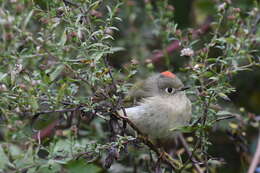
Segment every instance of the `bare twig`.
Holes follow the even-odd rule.
[[[37,133],[31,138],[36,139],[39,141],[42,139],[52,135],[59,122],[59,119],[56,119],[50,124],[46,127],[38,131],[37,132]],[[69,109],[55,110],[51,110],[43,111],[36,113],[33,117],[31,122],[31,126],[33,130],[34,131],[33,127],[32,127],[37,118],[42,114],[57,113],[73,112],[79,110],[83,110],[84,108],[79,106],[78,107]],[[71,118],[73,117],[71,117],[67,119],[68,123],[71,123]],[[65,127],[69,126],[71,125],[68,125]]]
[[[50,57],[54,59],[58,59],[58,57],[57,57],[50,52],[47,48],[45,48],[44,44],[43,44],[32,37],[29,37],[29,41],[30,39],[36,46],[40,46],[49,56]]]
[[[220,121],[229,119],[236,118],[236,115],[231,115],[227,116],[221,117],[217,119],[212,121],[211,123],[214,123]]]
[[[81,107],[83,108],[77,107],[76,108],[66,109],[56,110],[52,110],[42,111],[35,114],[34,116],[37,116],[41,114],[55,113],[59,113],[70,112],[78,110],[82,110],[85,108]]]
[[[52,136],[54,134],[56,125],[58,124],[59,120],[56,120],[54,121],[46,127],[44,129],[40,130],[34,135],[32,137],[33,139],[38,140],[39,144],[41,140],[49,136]]]
[[[158,51],[150,57],[148,59],[149,61],[147,62],[153,62],[151,63],[155,64],[161,61],[165,55],[165,51],[168,54],[174,52],[174,51],[179,49],[180,47],[180,41],[176,40],[174,41],[165,48],[165,50],[162,50]],[[194,38],[198,37],[203,34],[209,31],[210,29],[211,25],[210,21],[206,21],[204,25],[203,25],[198,29],[193,30],[192,33],[194,37]],[[185,38],[183,39],[188,39],[186,38]]]
[[[72,73],[76,76],[75,77],[81,80],[87,84],[90,88],[93,93],[95,93],[96,90],[94,86],[87,80],[81,77],[78,73],[78,72],[71,68],[69,65],[65,64],[66,68],[72,72],[74,72]]]
[[[75,3],[67,0],[63,0],[63,1],[66,6],[70,6],[68,5],[73,6],[78,8],[80,6]]]
[[[247,173],[254,173],[258,164],[259,164],[260,160],[260,133],[259,131],[258,142],[255,154],[251,163],[249,169]]]
[[[102,59],[104,59],[105,66],[108,68],[108,73],[112,81],[112,84],[115,90],[116,90],[117,87],[116,86],[115,81],[110,68],[108,62],[108,55]]]
[[[197,163],[197,162],[193,156],[192,152],[189,150],[189,147],[182,134],[179,134],[179,138],[185,150],[189,156],[191,160],[193,165],[197,171],[199,173],[203,173],[203,171]]]

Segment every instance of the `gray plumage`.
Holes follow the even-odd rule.
[[[174,139],[176,135],[171,129],[175,129],[188,124],[191,118],[191,104],[184,91],[177,91],[184,86],[180,79],[176,77],[168,77],[161,74],[157,74],[152,76],[145,80],[141,86],[141,88],[135,89],[131,91],[132,97],[140,97],[142,98],[138,105],[134,107],[126,108],[125,110],[128,117],[141,131],[147,135],[153,140],[168,141]],[[118,113],[122,116],[124,116],[123,112],[121,109]]]

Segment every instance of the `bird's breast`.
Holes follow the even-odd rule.
[[[191,104],[189,100],[186,95],[181,93],[177,93],[176,95],[167,97],[161,97],[157,96],[144,99],[142,103],[138,106],[129,108],[126,109],[126,113],[129,118],[141,131],[149,136],[153,139],[161,139],[174,138],[175,134],[171,129],[177,128],[181,126],[187,125],[191,117]]]

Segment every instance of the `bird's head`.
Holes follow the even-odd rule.
[[[169,71],[165,71],[157,74],[155,74],[142,81],[138,83],[131,89],[129,94],[130,98],[134,98],[136,99],[148,97],[157,96],[169,96],[174,95],[174,93],[184,87],[183,83],[181,81],[176,75]]]
[[[156,82],[153,89],[154,95],[158,94],[159,95],[166,95],[170,96],[174,94],[177,90],[179,90],[184,87],[183,83],[181,81],[176,75],[169,71],[165,71],[155,76],[154,81],[156,81]]]

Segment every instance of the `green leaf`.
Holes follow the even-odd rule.
[[[34,156],[33,157],[34,151],[32,144],[28,149],[19,155],[13,155],[13,158],[16,158],[16,160],[14,160],[14,163],[17,168],[22,168],[29,167],[35,163]],[[15,150],[11,148],[9,148],[12,150]],[[18,148],[14,149],[17,150],[17,149]],[[17,146],[12,146],[15,147]]]
[[[116,27],[110,26],[112,27],[108,27],[108,29],[119,31],[120,30]]]
[[[236,43],[236,39],[233,35],[231,36],[226,38],[226,42],[230,44],[235,44]]]
[[[108,6],[105,7],[107,8],[110,18],[112,18],[113,14],[111,8]]]
[[[210,72],[206,72],[202,74],[204,75],[203,76],[207,78],[214,76],[214,73]]]
[[[23,24],[22,29],[22,30],[26,30],[25,29],[29,22],[34,12],[34,10],[31,10],[29,14],[27,16]]]
[[[0,146],[0,170],[2,173],[3,169],[5,169],[8,164],[10,164],[10,162],[3,149],[1,143]]]
[[[231,113],[227,111],[218,111],[216,115],[221,116],[227,115],[231,115]]]
[[[48,164],[45,164],[41,165],[41,166],[37,172],[38,173],[55,173],[60,172],[61,168],[61,165],[56,163],[57,162],[48,162]]]
[[[232,101],[230,99],[226,94],[222,93],[218,93],[218,96],[222,98],[227,101]]]
[[[96,60],[96,61],[100,61],[98,60],[103,56],[103,52],[96,52],[98,53],[94,53],[92,56],[92,58]]]
[[[54,81],[62,72],[64,68],[64,67],[63,63],[62,65],[59,65],[50,75],[51,82],[52,81]]]
[[[210,77],[209,79],[216,81],[220,80],[219,79],[218,77],[214,76]]]
[[[57,44],[60,46],[64,46],[67,40],[67,36],[66,31],[65,29],[62,35],[59,43]]]
[[[97,173],[101,172],[102,169],[99,167],[93,164],[87,164],[85,160],[81,159],[82,160],[74,160],[69,162],[66,166],[70,173],[77,173],[81,172],[90,173]]]
[[[0,71],[0,81],[2,81],[7,75],[7,73],[1,73]]]
[[[181,126],[183,127],[178,127],[170,129],[170,131],[180,131],[184,133],[189,133],[194,131],[198,129],[198,127],[192,126]]]
[[[212,62],[212,63],[216,62],[217,59],[215,58],[207,58],[207,62]]]
[[[39,107],[37,99],[35,96],[31,96],[30,98],[30,102],[33,110],[36,111],[37,111]]]

